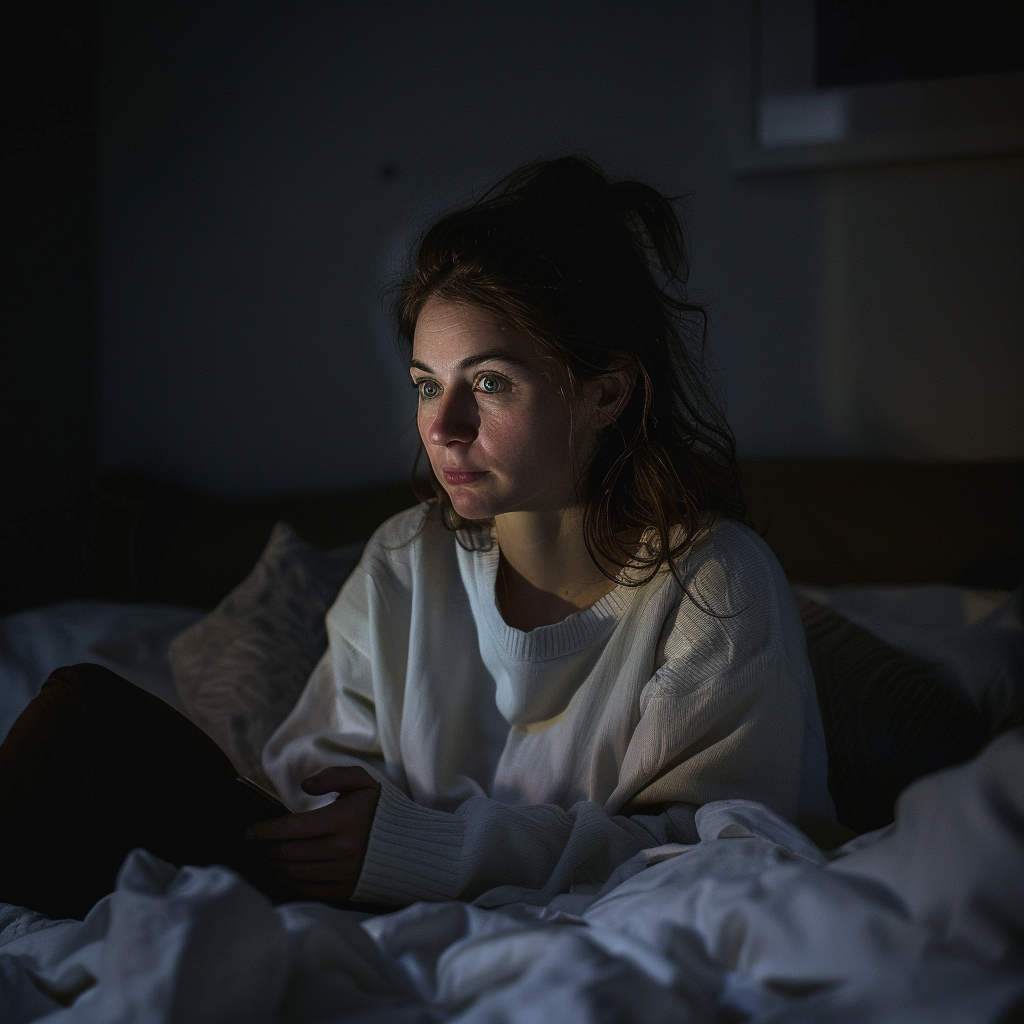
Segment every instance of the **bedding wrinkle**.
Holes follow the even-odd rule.
[[[128,857],[114,892],[83,922],[47,922],[26,911],[0,906],[0,997],[27,1023],[53,1012],[30,977],[67,994],[69,1020],[166,1020],[169,1002],[184,1021],[265,1021],[269,1024],[321,1024],[324,1020],[533,1024],[537,1020],[640,1022],[738,1019],[760,1024],[809,1024],[813,1021],[918,1021],[939,1024],[1006,1021],[1024,998],[1019,929],[1013,920],[1024,852],[1019,825],[1019,776],[1005,774],[1024,758],[1024,733],[1010,733],[975,759],[908,788],[895,828],[861,838],[829,860],[793,826],[763,804],[738,799],[705,805],[691,816],[694,842],[639,850],[599,890],[583,880],[590,865],[583,858],[576,892],[555,896],[543,906],[507,901],[494,909],[454,902],[422,902],[377,918],[307,902],[273,907],[238,877],[219,867],[174,869],[141,851]],[[1004,917],[991,915],[988,895],[1005,888]],[[92,995],[76,995],[59,981],[85,977]],[[974,839],[962,830],[967,822],[982,836],[981,862],[973,865]],[[946,927],[935,913],[944,899],[956,927]]]
[[[1003,733],[971,761],[921,779],[903,792],[894,825],[857,838],[826,857],[796,827],[763,804],[736,799],[614,818],[624,843],[597,857],[607,816],[601,807],[550,809],[507,826],[549,836],[586,817],[580,844],[561,847],[565,871],[539,889],[500,886],[482,893],[476,904],[416,900],[415,892],[399,891],[390,905],[406,908],[378,918],[308,902],[271,907],[263,896],[223,867],[176,869],[139,850],[128,857],[114,892],[99,902],[85,921],[54,921],[23,909],[0,904],[0,1008],[24,1024],[56,1013],[69,1020],[167,1020],[170,1005],[179,1019],[314,1024],[325,1021],[505,1021],[511,1024],[566,1018],[590,1024],[608,1019],[648,1023],[651,1005],[668,1021],[726,1019],[793,1024],[838,1020],[954,1024],[1009,1021],[1024,1002],[1024,729]],[[416,806],[397,785],[381,795],[401,803],[395,834],[380,845],[381,887],[406,878],[407,863],[440,894],[465,883],[444,872],[472,859],[461,834],[496,803],[483,797],[450,814]],[[598,884],[605,863],[624,857],[630,840],[636,850]],[[431,859],[447,841],[449,855]]]

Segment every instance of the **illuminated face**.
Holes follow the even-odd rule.
[[[455,511],[465,519],[478,520],[516,511],[551,511],[575,504],[573,466],[598,438],[580,409],[575,414],[544,372],[544,360],[535,341],[479,307],[429,298],[417,319],[410,372],[419,393],[418,428],[433,471],[448,493]]]

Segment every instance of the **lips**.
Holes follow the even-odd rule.
[[[443,469],[443,475],[446,483],[450,485],[460,485],[473,483],[484,476],[486,472],[481,472],[451,469]]]

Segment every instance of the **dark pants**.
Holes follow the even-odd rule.
[[[205,733],[167,704],[99,665],[83,664],[56,670],[13,726],[0,749],[0,901],[31,907],[52,917],[82,918],[98,899],[113,890],[118,869],[131,848],[142,847],[177,866],[223,864],[237,871],[279,903],[290,897],[261,863],[259,850],[243,840],[247,825],[269,814],[254,806],[229,759]]]

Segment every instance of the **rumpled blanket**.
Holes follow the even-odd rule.
[[[175,868],[139,849],[124,862],[116,891],[99,902],[85,921],[52,921],[25,909],[0,904],[0,1023],[30,1022],[218,1022],[325,1024],[329,1022],[555,1022],[559,1023],[716,1021],[938,1024],[1016,1020],[1024,1007],[1024,729],[997,738],[972,762],[920,780],[901,795],[896,823],[826,856],[795,828],[759,804],[735,800],[706,805],[698,812],[699,845],[653,848],[625,863],[597,895],[566,894],[543,908],[514,905],[489,910],[461,903],[418,904],[378,918],[308,902],[276,907],[227,868]]]

